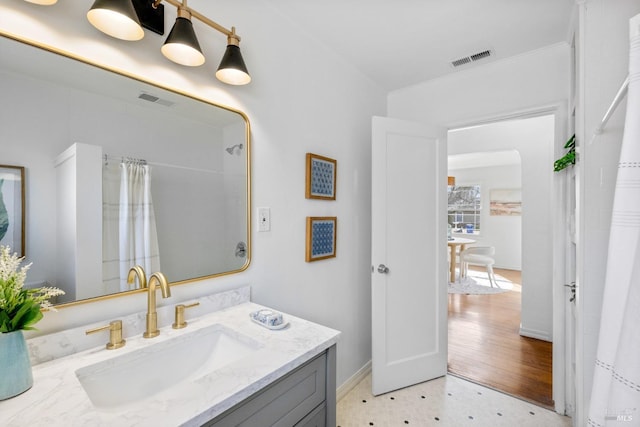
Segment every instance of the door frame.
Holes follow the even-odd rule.
[[[571,266],[567,259],[568,248],[572,244],[570,236],[567,230],[567,219],[571,214],[563,200],[566,195],[566,182],[569,177],[565,174],[555,174],[552,181],[553,187],[550,199],[552,203],[552,230],[555,237],[553,242],[552,265],[553,310],[552,381],[552,396],[556,413],[565,414],[572,411],[575,406],[574,397],[575,380],[573,375],[572,362],[575,337],[566,336],[567,315],[571,313],[572,308],[568,298],[569,293],[565,287],[566,277],[572,276],[568,270]],[[488,124],[511,120],[523,119],[547,115],[554,115],[554,159],[562,156],[568,128],[568,107],[566,102],[556,103],[461,121],[444,124],[445,128],[449,131],[461,128]]]

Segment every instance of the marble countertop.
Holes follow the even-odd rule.
[[[140,336],[128,337],[126,346],[117,350],[106,350],[103,345],[33,366],[34,385],[31,389],[19,396],[0,402],[0,425],[7,427],[31,425],[62,426],[156,426],[161,425],[184,426],[199,426],[220,414],[307,361],[336,343],[340,332],[284,313],[284,319],[290,325],[280,330],[270,330],[251,321],[248,313],[265,307],[249,302],[240,304],[190,320],[186,329],[174,330],[169,326],[160,328],[162,334],[152,339],[145,339]],[[260,348],[255,352],[198,379],[197,386],[171,388],[134,403],[107,409],[96,408],[89,399],[75,374],[78,369],[198,330],[218,324],[251,338],[260,344]]]

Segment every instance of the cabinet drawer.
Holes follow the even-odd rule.
[[[317,408],[310,414],[294,426],[296,427],[326,427],[326,411],[325,404],[323,404]]]
[[[229,427],[233,426],[250,427],[263,427],[267,426],[282,427],[292,427],[325,401],[326,375],[326,354],[324,353],[280,379],[240,404],[204,425],[208,427]]]

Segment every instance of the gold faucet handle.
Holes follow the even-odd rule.
[[[86,331],[86,335],[109,329],[110,333],[110,337],[109,341],[106,345],[106,349],[111,350],[120,348],[124,346],[126,342],[123,338],[122,333],[122,320],[116,320],[112,321],[107,325],[91,329]]]
[[[182,304],[175,305],[175,321],[172,325],[172,329],[180,329],[186,327],[187,323],[184,318],[184,313],[186,308],[189,308],[197,306],[201,303],[197,302],[190,304],[186,305]]]

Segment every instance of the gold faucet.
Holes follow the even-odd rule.
[[[148,309],[146,317],[146,331],[143,335],[144,338],[152,338],[158,336],[160,332],[157,327],[156,296],[156,286],[159,285],[161,289],[163,298],[167,298],[171,296],[171,294],[167,279],[161,272],[156,272],[151,275],[148,282]]]
[[[186,308],[190,308],[200,305],[199,301],[191,304],[186,305],[182,304],[175,305],[175,321],[172,325],[172,329],[180,329],[186,327],[187,323],[184,318],[184,313]]]
[[[86,335],[92,334],[104,330],[110,330],[110,337],[109,341],[106,345],[106,348],[109,350],[117,349],[123,347],[126,342],[123,338],[122,333],[122,320],[111,321],[108,325],[98,327],[85,331]]]
[[[142,266],[137,265],[129,269],[127,280],[127,284],[133,284],[137,275],[139,287],[142,289],[147,287],[147,282],[146,275]]]

